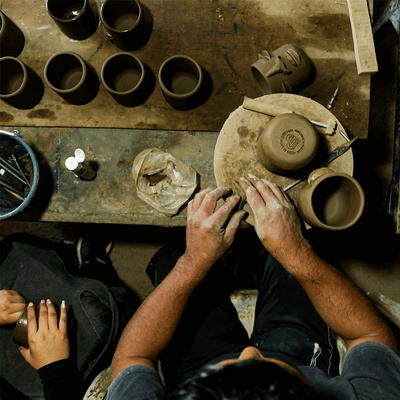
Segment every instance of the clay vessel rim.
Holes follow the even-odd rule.
[[[313,197],[316,187],[323,181],[329,178],[342,177],[350,180],[356,187],[359,193],[361,194],[360,199],[361,200],[359,209],[356,215],[354,216],[352,221],[346,224],[339,226],[331,226],[324,223],[318,218],[312,209],[312,213],[314,216],[320,223],[323,229],[334,231],[337,231],[347,229],[354,225],[360,218],[363,215],[365,207],[365,198],[363,190],[361,186],[356,179],[349,175],[344,173],[338,172],[333,171],[332,173],[328,173],[318,177],[312,182],[313,184],[311,195]]]
[[[117,29],[109,25],[106,21],[104,15],[104,10],[105,6],[112,0],[105,0],[100,9],[100,17],[101,21],[105,26],[107,29],[113,32],[118,33],[124,33],[133,31],[139,24],[141,22],[142,16],[142,7],[139,1],[135,0],[132,0],[137,4],[138,8],[139,11],[138,16],[134,24],[130,29],[120,30]]]
[[[57,21],[64,23],[69,23],[73,22],[83,14],[86,10],[88,5],[88,1],[87,0],[83,0],[84,3],[83,6],[82,10],[73,18],[69,19],[63,19],[55,17],[50,11],[48,5],[50,0],[46,0],[46,8],[51,17]]]
[[[44,78],[47,84],[55,91],[62,94],[66,94],[72,92],[76,90],[82,86],[87,74],[87,69],[86,64],[83,58],[78,54],[73,52],[66,51],[60,52],[55,54],[50,57],[45,66],[44,71]],[[67,89],[62,89],[55,86],[50,82],[47,76],[47,72],[50,64],[55,58],[64,55],[70,55],[76,58],[81,63],[82,69],[82,75],[80,80],[74,87]]]
[[[10,56],[7,56],[0,58],[0,62],[6,60],[11,60],[17,62],[21,67],[23,71],[23,80],[19,88],[15,91],[9,94],[1,94],[0,92],[0,98],[6,99],[17,95],[25,88],[27,80],[27,69],[25,65],[22,61],[15,57]]]
[[[1,21],[0,28],[0,37],[1,37],[3,30],[4,26],[5,18],[3,18],[3,14],[4,15],[2,11],[0,9],[0,23]]]
[[[145,70],[144,65],[141,60],[132,54],[131,54],[127,52],[120,52],[110,56],[110,57],[106,59],[102,66],[100,76],[101,80],[103,84],[109,92],[118,95],[122,95],[122,96],[131,94],[132,93],[137,90],[142,83],[144,79],[145,75]],[[104,72],[107,65],[109,61],[121,55],[126,55],[134,59],[134,60],[138,62],[139,66],[140,66],[141,76],[137,84],[132,88],[127,91],[123,92],[114,90],[109,87],[106,83],[104,77]]]
[[[174,55],[165,60],[162,64],[159,70],[158,79],[160,85],[162,89],[166,94],[172,98],[179,99],[184,99],[189,97],[196,93],[199,89],[202,83],[203,79],[203,74],[201,66],[192,58],[190,56],[182,55]],[[171,61],[179,58],[183,58],[193,63],[198,71],[199,75],[197,84],[195,88],[191,91],[187,93],[181,94],[174,93],[167,89],[163,82],[161,78],[162,71],[166,64]]]

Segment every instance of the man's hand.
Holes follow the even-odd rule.
[[[17,292],[13,290],[6,290],[4,289],[0,291],[0,325],[12,324],[18,321],[19,317],[25,306],[26,300]]]
[[[245,211],[238,211],[231,216],[234,209],[240,200],[240,196],[236,195],[228,198],[224,204],[216,210],[217,201],[222,197],[230,194],[232,190],[224,188],[212,189],[209,188],[204,190],[196,195],[194,199],[188,204],[188,215],[186,240],[187,244],[185,256],[191,260],[193,265],[204,268],[205,272],[220,258],[233,243],[234,237],[240,223],[246,213]]]
[[[37,328],[37,322],[34,305],[31,302],[28,307],[28,335],[29,349],[20,346],[21,354],[30,365],[36,370],[53,362],[69,358],[69,344],[67,332],[67,312],[65,302],[63,302],[60,311],[60,316],[59,323],[53,303],[48,299],[46,303],[43,299],[40,304],[39,326]]]
[[[296,211],[288,195],[284,192],[276,185],[271,182],[264,179],[261,180],[253,175],[249,175],[247,179],[242,177],[239,182],[241,187],[246,193],[248,202],[253,212],[254,217],[255,229],[264,246],[273,256],[281,261],[290,260],[290,257],[295,256],[297,248],[302,245],[307,243],[303,236],[300,221]]]

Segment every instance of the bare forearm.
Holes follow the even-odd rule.
[[[380,342],[388,346],[393,350],[398,353],[396,342],[391,331],[378,311],[367,297],[354,283],[315,254],[309,246],[303,245],[293,258],[283,257],[281,261],[283,266],[297,279],[304,289],[321,317],[330,328],[345,340],[348,349],[360,342],[370,340]]]
[[[137,364],[144,364],[156,369],[159,356],[172,338],[191,294],[204,276],[189,259],[183,256],[167,277],[153,291],[139,308],[125,328],[118,345],[112,362],[111,379],[112,381],[120,371],[130,365]]]

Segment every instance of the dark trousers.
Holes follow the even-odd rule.
[[[258,256],[251,265],[244,266],[251,274],[258,292],[253,333],[250,339],[229,297],[229,293],[233,284],[233,274],[228,261],[221,259],[213,267],[209,274],[196,289],[190,300],[174,337],[161,357],[161,365],[167,388],[171,388],[190,377],[202,366],[221,356],[234,353],[240,353],[246,346],[256,346],[265,357],[276,358],[294,365],[310,365],[316,344],[322,349],[315,365],[334,377],[338,372],[338,354],[335,346],[332,342],[330,330],[320,317],[300,284],[265,250],[261,250]],[[166,245],[155,254],[147,268],[147,273],[155,287],[167,276],[185,250],[184,245],[176,246]]]

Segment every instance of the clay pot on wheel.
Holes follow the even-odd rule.
[[[287,113],[279,115],[268,122],[265,129],[259,138],[257,144],[257,153],[258,159],[264,167],[274,174],[285,175],[292,173],[308,165],[314,158],[318,151],[319,141],[319,136],[312,124],[305,118],[299,115]]]
[[[297,201],[297,206],[301,216],[310,226],[333,231],[343,230],[351,227],[363,216],[366,205],[364,193],[359,183],[352,177],[344,173],[335,172],[328,168],[320,168],[310,174],[307,183],[300,192]]]

